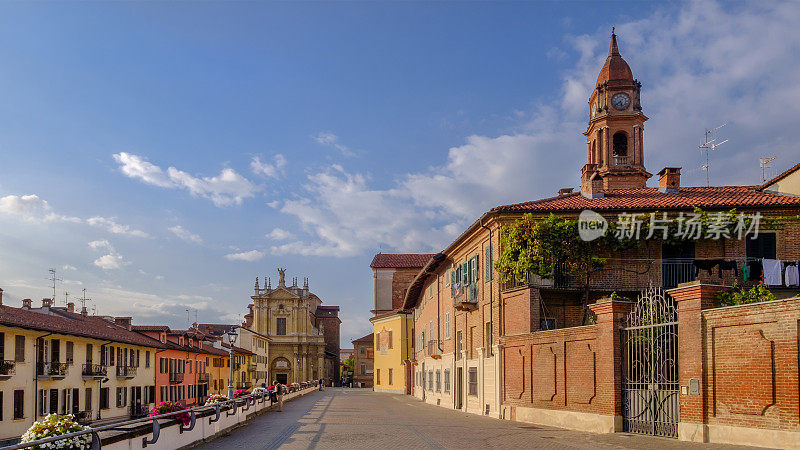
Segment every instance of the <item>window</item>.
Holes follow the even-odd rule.
[[[277,328],[276,334],[279,335],[286,335],[286,318],[284,318],[280,317],[276,319],[276,330]]]
[[[86,388],[85,391],[84,410],[89,411],[91,411],[92,407],[92,388]]]
[[[93,360],[93,344],[86,344],[86,364],[87,364],[91,365]]]
[[[150,367],[150,353],[149,351],[145,351],[145,367],[148,368]]]
[[[18,420],[24,418],[24,397],[24,390],[15,390],[13,396],[14,394],[13,403],[13,419]]]
[[[74,343],[71,341],[67,341],[66,344],[66,357],[65,362],[70,365],[74,364],[73,363]]]
[[[428,389],[429,391],[433,391],[433,372],[434,371],[430,370],[428,372]]]
[[[746,256],[752,258],[759,258],[776,259],[776,233],[759,233],[756,239],[752,239],[753,235],[748,235],[746,238]]]
[[[109,387],[105,387],[100,389],[100,409],[109,409]]]
[[[0,422],[4,421],[3,420],[3,406],[4,404],[3,393],[4,392],[0,391]]]
[[[381,384],[381,382],[380,369],[376,369],[375,374],[376,372],[375,379],[375,384],[377,385]]]
[[[455,354],[456,359],[460,359],[462,354],[463,347],[462,338],[462,331],[457,331],[456,336],[456,356]]]
[[[541,318],[540,321],[540,330],[544,331],[545,330],[552,330],[556,328],[556,319],[554,318]]]
[[[450,390],[450,370],[445,368],[444,373],[444,392],[449,394]]]
[[[49,394],[49,413],[58,413],[59,399],[59,389],[50,389]]]
[[[436,392],[441,392],[442,382],[441,375],[441,370],[437,370],[436,373]]]
[[[25,336],[21,335],[15,335],[15,362],[25,362]]]
[[[0,360],[4,360],[5,358],[5,353],[4,349],[5,345],[5,334],[1,332],[0,333]]]
[[[109,365],[113,366],[114,364],[115,366],[115,356],[114,347],[108,347],[110,361],[109,359]]]
[[[446,339],[450,339],[450,313],[449,311],[445,313],[445,327],[444,334],[445,334],[444,338]]]
[[[473,396],[478,396],[478,375],[476,366],[468,369],[468,395]]]
[[[484,259],[485,267],[485,271],[484,278],[485,282],[492,281],[493,277],[493,245],[491,242],[485,249],[485,255]]]
[[[628,142],[628,138],[625,132],[619,131],[613,135],[612,141],[613,143],[613,156],[627,156]]]
[[[362,346],[361,348],[360,346],[359,353],[362,355],[366,354],[365,353],[365,347]]]
[[[366,366],[365,364],[361,364],[360,367],[360,373],[361,375],[365,375],[366,373]]]
[[[123,398],[126,390],[126,389],[121,387],[117,387],[116,390],[116,406],[119,408],[125,406]]]
[[[393,384],[393,370],[394,369],[390,368],[388,370],[388,384],[391,385]]]

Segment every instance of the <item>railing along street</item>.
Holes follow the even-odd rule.
[[[159,420],[174,418],[179,415],[188,413],[190,417],[190,422],[187,426],[180,424],[181,433],[193,430],[196,424],[198,412],[214,411],[209,417],[209,424],[220,420],[222,411],[227,411],[226,416],[235,415],[240,405],[244,412],[257,403],[263,403],[270,398],[268,391],[257,394],[248,394],[238,398],[217,403],[189,408],[183,410],[104,425],[77,432],[60,435],[0,448],[0,450],[12,450],[29,448],[76,437],[90,434],[92,438],[91,449],[101,449],[102,443],[98,433],[105,431],[113,431],[123,427],[152,422],[152,439],[148,439],[145,435],[142,439],[142,447],[155,443],[159,440],[161,425]],[[314,388],[316,384],[312,382],[306,384],[302,389]],[[59,448],[56,443],[52,448]]]

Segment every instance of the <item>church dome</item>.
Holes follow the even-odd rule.
[[[599,74],[597,81],[597,86],[606,82],[623,81],[633,81],[633,74],[628,64],[622,57],[619,51],[617,43],[616,36],[612,31],[611,41],[609,49],[609,53],[604,65]]]

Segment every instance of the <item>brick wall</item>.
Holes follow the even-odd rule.
[[[597,325],[536,332],[525,335],[503,338],[503,372],[504,388],[502,392],[502,401],[506,405],[589,412],[598,412],[598,393],[609,389],[607,381],[598,376],[596,362],[603,354],[597,345]]]
[[[396,269],[393,275],[392,282],[392,309],[400,309],[404,300],[406,292],[411,283],[419,272],[419,269]]]
[[[703,378],[707,400],[704,416],[709,424],[727,425],[793,431],[800,431],[798,369],[798,324],[800,320],[800,298],[756,304],[706,310],[702,312],[704,336],[704,365],[707,369]]]

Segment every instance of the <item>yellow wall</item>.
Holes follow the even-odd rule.
[[[405,361],[413,358],[413,346],[412,337],[413,320],[410,314],[395,313],[389,316],[380,317],[371,319],[374,327],[375,338],[374,367],[373,378],[375,391],[406,393]]]
[[[0,326],[0,331],[4,337],[4,354],[2,359],[13,361],[15,357],[15,335],[25,336],[25,351],[24,362],[15,362],[14,373],[9,379],[0,379],[0,391],[2,391],[3,415],[0,425],[0,440],[19,436],[24,433],[31,424],[42,417],[36,409],[38,398],[37,390],[47,390],[48,396],[51,389],[57,389],[59,398],[58,414],[62,412],[65,406],[64,388],[70,390],[68,395],[72,395],[72,389],[78,389],[78,411],[86,410],[86,390],[91,388],[91,418],[96,420],[100,403],[100,381],[96,379],[84,379],[81,372],[86,361],[86,344],[92,344],[92,364],[101,364],[100,348],[103,343],[109,346],[127,348],[135,353],[139,349],[140,363],[133,378],[117,378],[116,366],[106,366],[108,381],[102,383],[102,387],[109,389],[109,408],[101,410],[102,418],[128,418],[131,401],[131,387],[142,387],[153,386],[155,381],[155,351],[158,349],[127,344],[60,334],[52,334],[13,327]],[[65,377],[61,379],[46,377],[36,380],[36,340],[39,336],[48,341],[55,339],[60,341],[60,362],[67,363],[67,342],[73,342],[72,364],[68,366]],[[24,390],[24,418],[17,420],[13,418],[14,390]],[[125,388],[127,397],[124,407],[117,407],[116,392],[118,387]],[[72,412],[72,402],[67,402],[66,412]],[[149,352],[149,368],[146,363],[146,352]],[[49,409],[49,400],[45,405]]]

